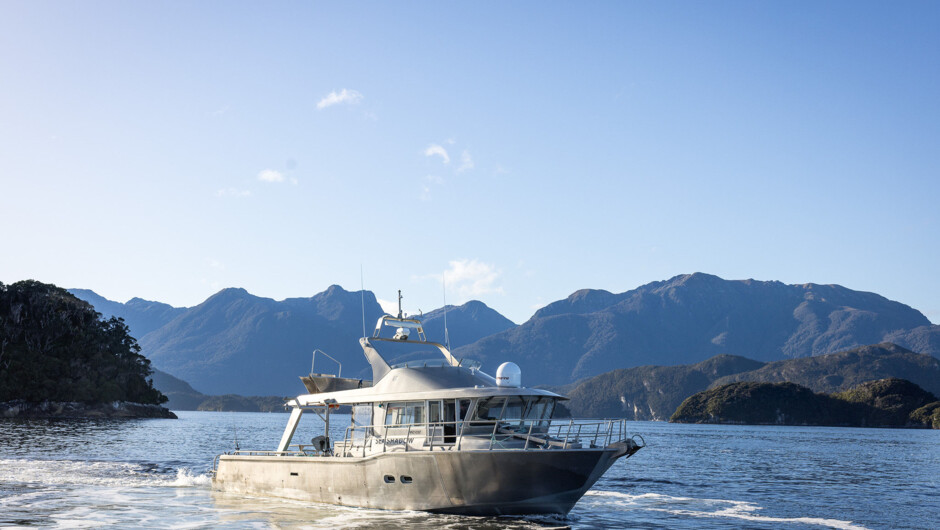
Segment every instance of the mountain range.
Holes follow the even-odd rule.
[[[585,289],[543,308],[524,324],[457,349],[454,355],[480,360],[488,368],[510,359],[522,368],[524,380],[532,384],[560,385],[615,369],[647,365],[693,364],[719,354],[731,354],[762,361],[770,361],[819,355],[889,340],[907,348],[915,345],[920,353],[940,354],[940,326],[935,326],[917,310],[873,293],[854,291],[838,285],[787,285],[776,281],[725,280],[713,275],[697,273],[648,284],[620,294]]]
[[[484,370],[492,373],[505,360],[523,368],[523,385],[566,385],[613,370],[650,365],[670,366],[699,363],[722,353],[767,362],[821,355],[888,341],[924,354],[940,355],[940,329],[915,309],[873,293],[856,291],[837,285],[787,285],[776,281],[728,280],[699,272],[652,283],[618,294],[600,290],[580,290],[539,310],[526,322],[518,326],[477,300],[447,310],[447,326],[455,357],[482,361]],[[125,304],[108,301],[87,290],[70,290],[105,314],[124,317],[153,366],[191,383],[193,387],[206,394],[288,395],[303,391],[297,377],[310,371],[311,350],[319,348],[340,360],[344,377],[370,377],[359,344],[365,314],[367,334],[383,311],[371,292],[346,291],[335,285],[314,296],[277,301],[255,296],[242,289],[226,288],[193,308],[176,308],[135,298]],[[421,316],[430,340],[443,342],[443,307]],[[317,371],[334,371],[331,366],[321,370],[318,359]]]

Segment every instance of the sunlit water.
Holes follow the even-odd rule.
[[[676,425],[656,422],[632,422],[631,428],[644,436],[649,446],[630,459],[618,461],[566,517],[480,518],[360,509],[212,492],[208,472],[214,455],[233,449],[236,436],[241,449],[273,449],[288,417],[282,414],[179,412],[180,420],[0,420],[0,525],[85,527],[114,526],[193,528],[228,527],[269,528],[351,528],[359,526],[425,528],[661,528],[938,528],[940,509],[940,431],[920,430]],[[315,436],[318,422],[305,419],[295,439],[302,440]],[[340,436],[349,416],[334,416],[333,437]]]

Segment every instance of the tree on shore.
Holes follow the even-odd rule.
[[[31,402],[58,401],[93,403],[124,401],[159,405],[168,399],[152,386],[150,361],[139,353],[140,348],[121,318],[105,319],[88,304],[59,287],[27,279],[7,286],[0,282],[0,402],[20,399]]]

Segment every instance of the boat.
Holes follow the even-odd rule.
[[[484,516],[542,514],[565,515],[618,459],[629,457],[646,445],[640,435],[629,435],[624,419],[582,420],[555,417],[559,403],[567,398],[551,391],[521,386],[521,370],[511,361],[498,366],[495,377],[481,371],[479,363],[456,359],[445,344],[428,341],[420,320],[404,316],[399,307],[398,316],[381,315],[372,334],[359,340],[372,371],[372,382],[343,377],[312,371],[305,383],[308,393],[286,401],[291,413],[276,450],[237,450],[216,456],[212,465],[213,490],[356,507]],[[391,364],[378,350],[392,342],[441,354],[432,359]],[[301,418],[312,413],[323,419],[323,434],[311,438],[309,443],[293,443]],[[330,439],[330,418],[342,410],[352,411],[341,439]]]

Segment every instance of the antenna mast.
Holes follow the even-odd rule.
[[[365,319],[364,308],[364,288],[363,271],[363,267],[361,263],[360,266],[361,293],[362,320],[362,328],[363,332],[362,336],[366,337]]]
[[[445,344],[448,350],[450,350],[449,336],[447,324],[447,314],[446,291],[446,271],[442,275],[442,290],[444,306],[444,322],[445,340]]]
[[[402,298],[401,290],[398,290],[398,318],[401,319],[403,318],[403,315],[401,303]]]

